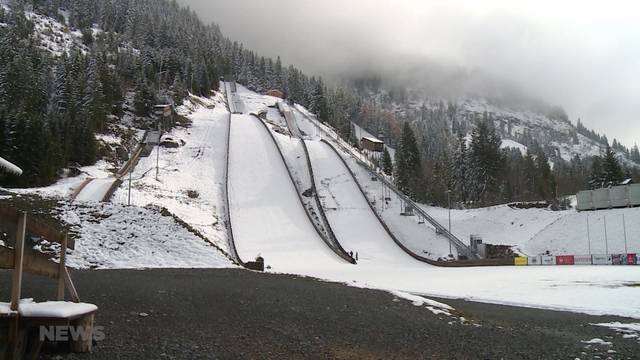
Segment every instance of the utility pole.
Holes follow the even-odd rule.
[[[385,209],[385,186],[383,181],[380,181],[382,189],[382,195],[381,199],[382,203],[381,202],[382,211],[386,210]]]
[[[624,235],[625,247],[625,254],[629,253],[628,252],[627,239],[626,224],[625,215],[623,212],[622,216],[623,224]]]
[[[588,213],[586,217],[587,221],[587,227],[588,247],[589,255],[591,255],[591,248],[590,237],[589,220],[589,216]]]
[[[159,119],[158,122],[158,130],[157,149],[156,168],[156,181],[159,181],[159,160],[160,148],[161,128],[161,123]]]
[[[129,153],[129,162],[128,167],[129,165],[128,173],[129,171],[128,188],[128,206],[132,205],[131,204],[131,195],[132,177],[132,173],[133,169],[132,162],[132,158],[133,154],[130,149],[127,149]]]
[[[449,224],[448,230],[451,235],[451,195],[451,190],[447,190],[446,193],[447,193],[448,201],[448,226]],[[452,255],[452,243],[450,239],[449,243],[450,249],[449,254]]]
[[[608,236],[607,229],[606,214],[603,218],[604,223],[605,239],[605,254],[608,255]]]

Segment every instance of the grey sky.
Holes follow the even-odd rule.
[[[285,63],[292,63],[308,72],[330,77],[359,69],[389,70],[406,69],[419,64],[428,70],[424,76],[435,83],[463,74],[482,74],[482,78],[490,77],[498,81],[508,81],[531,95],[564,107],[573,121],[580,117],[586,125],[630,145],[640,140],[640,23],[637,19],[640,8],[635,2],[611,0],[606,2],[573,1],[461,0],[446,1],[422,0],[279,0],[273,1],[251,0],[177,0],[193,8],[204,21],[218,23],[226,35],[265,55],[272,56],[280,55]]]

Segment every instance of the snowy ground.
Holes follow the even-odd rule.
[[[319,240],[308,220],[301,215],[302,209],[292,195],[294,189],[285,189],[286,175],[274,146],[256,131],[260,128],[249,125],[248,118],[234,116],[234,124],[241,124],[242,128],[232,131],[232,149],[238,149],[232,157],[232,181],[233,193],[232,218],[234,229],[241,232],[237,244],[247,256],[264,255],[267,265],[272,265],[271,271],[301,274],[358,286],[401,291],[419,295],[460,298],[485,302],[577,311],[593,314],[611,314],[640,318],[640,288],[636,285],[640,275],[640,267],[584,266],[453,268],[434,267],[406,258],[406,254],[390,245],[377,242],[380,246],[391,246],[387,250],[379,252],[369,262],[365,246],[371,246],[370,237],[353,231],[343,245],[349,250],[348,244],[359,244],[365,249],[358,265],[342,264]],[[516,218],[521,217],[521,223],[512,225],[504,213],[512,212],[509,207],[476,211],[491,214],[477,225],[468,227],[473,234],[485,230],[488,238],[511,239],[515,237],[529,238],[546,228],[558,218],[558,214],[541,210],[513,210]],[[454,229],[479,215],[475,211],[462,211],[456,214],[460,219],[454,223]],[[253,107],[264,106],[267,100],[259,101],[259,95],[252,94],[249,100]],[[298,124],[305,134],[316,134],[313,124]],[[447,209],[427,209],[442,222]],[[339,179],[328,176],[336,186]],[[350,230],[346,226],[338,225],[336,229]],[[468,234],[459,234],[462,239],[468,238]],[[302,107],[296,107],[299,112],[306,112]],[[339,219],[349,225],[349,220]],[[328,172],[336,172],[332,167]],[[241,214],[233,215],[234,210]],[[519,233],[513,230],[522,228]]]
[[[384,242],[365,227],[352,231],[361,225],[349,212],[358,212],[364,206],[349,195],[336,195],[336,201],[342,201],[344,218],[334,217],[336,228],[349,233],[343,244],[348,250],[359,251],[360,261],[357,265],[348,264],[331,251],[319,236],[306,216],[275,145],[256,118],[234,114],[232,121],[230,184],[231,212],[236,244],[243,260],[251,260],[260,253],[271,268],[267,271],[298,274],[360,286],[425,296],[452,297],[485,302],[626,316],[640,318],[640,266],[552,266],[465,268],[441,268],[427,265],[409,258],[389,240]],[[77,226],[80,237],[68,258],[71,265],[85,268],[154,267],[225,267],[233,265],[220,251],[155,209],[142,207],[151,204],[163,206],[189,224],[211,242],[227,251],[226,233],[222,222],[224,211],[223,182],[228,114],[220,96],[210,102],[216,109],[191,105],[192,128],[175,130],[169,136],[186,142],[178,149],[161,149],[160,181],[155,180],[155,156],[141,160],[133,175],[133,207],[123,206],[127,198],[127,182],[117,191],[113,205],[90,203],[67,206],[65,218]],[[622,247],[616,226],[624,212],[626,218],[629,250],[637,249],[640,208],[587,213],[559,212],[538,209],[516,210],[501,206],[487,209],[453,211],[453,231],[462,239],[468,239],[469,234],[481,234],[488,242],[515,245],[525,253],[547,250],[579,253],[587,243],[579,231],[589,215],[593,252],[602,251],[596,247],[605,222],[597,218],[607,214],[609,252],[619,252]],[[275,99],[258,95],[239,87],[239,95],[247,111],[262,110],[275,103]],[[329,178],[325,191],[338,191],[336,186],[342,187],[340,170],[331,165],[320,178]],[[73,187],[63,181],[54,186],[36,191],[52,195],[70,192]],[[426,207],[427,211],[444,224],[447,218],[447,209]],[[95,177],[107,169],[99,164],[88,171]],[[314,135],[314,125],[299,123],[303,132]],[[274,111],[268,111],[270,121],[282,121]],[[411,228],[401,224],[395,230]],[[305,109],[296,106],[297,112],[304,113]]]
[[[225,204],[224,195],[224,184],[226,148],[226,138],[229,114],[225,109],[224,100],[221,95],[211,100],[199,99],[205,105],[216,105],[212,110],[198,104],[186,106],[194,112],[188,116],[193,124],[187,128],[178,128],[165,135],[177,141],[183,140],[186,144],[178,148],[161,148],[159,160],[159,177],[156,181],[156,148],[148,158],[141,158],[132,175],[131,199],[132,205],[143,206],[151,204],[161,206],[166,208],[204,235],[212,243],[229,253],[226,229],[224,225]],[[128,178],[124,177],[122,186],[114,193],[113,202],[127,204],[128,200]]]
[[[168,214],[162,214],[159,208],[146,208],[103,203],[87,205],[68,205],[63,210],[63,219],[72,226],[72,231],[78,232],[74,250],[70,250],[67,257],[67,265],[75,268],[88,269],[159,268],[209,268],[232,267],[233,263],[221,252],[201,238],[191,233]]]
[[[86,180],[90,178],[106,178],[112,175],[111,171],[112,165],[105,161],[102,160],[93,165],[80,168],[81,173],[79,176],[62,178],[52,185],[47,187],[23,189],[4,189],[8,191],[19,194],[36,194],[47,197],[65,198],[69,198],[74,191],[76,189]]]
[[[640,208],[603,210],[592,212],[578,212],[574,210],[560,211],[553,211],[545,209],[514,209],[505,205],[495,207],[467,210],[451,210],[452,232],[462,240],[468,242],[471,234],[480,235],[486,243],[512,245],[521,254],[533,256],[547,252],[556,255],[581,255],[589,253],[589,246],[592,254],[604,254],[608,248],[608,253],[640,253]],[[442,208],[423,206],[428,213],[442,223],[448,222],[448,210]],[[625,251],[625,231],[623,225],[623,213],[626,227],[627,251]],[[605,216],[607,224],[607,234],[605,242]],[[587,233],[587,222],[590,226]]]

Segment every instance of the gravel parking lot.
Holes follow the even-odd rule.
[[[72,275],[81,299],[99,305],[97,325],[103,327],[106,339],[96,343],[92,354],[64,355],[64,359],[385,359],[604,359],[638,359],[640,348],[637,339],[624,339],[611,330],[589,324],[615,321],[630,322],[634,320],[475,303],[458,300],[433,299],[449,304],[456,309],[453,316],[437,315],[427,309],[385,292],[358,288],[289,275],[272,275],[240,270],[142,270],[76,271]],[[55,294],[53,281],[27,275],[22,296],[43,300]],[[10,273],[3,270],[0,274],[0,287],[3,300],[9,300]],[[611,342],[611,346],[588,345],[583,342],[596,338]],[[50,354],[42,358],[61,358]]]

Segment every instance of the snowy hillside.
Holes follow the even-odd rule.
[[[466,210],[451,210],[452,232],[468,243],[471,235],[480,235],[485,243],[513,246],[515,251],[523,255],[534,256],[548,252],[554,255],[574,254],[579,255],[591,253],[640,253],[640,208],[603,210],[594,212],[578,212],[574,210],[560,211],[553,211],[546,209],[518,209],[503,205],[494,207]],[[448,220],[448,210],[436,207],[423,206],[431,215],[445,224]],[[607,238],[605,243],[605,216],[607,224]],[[625,228],[626,226],[627,250],[625,246]],[[623,228],[623,213],[625,223]],[[586,231],[589,223],[589,232]]]
[[[512,105],[476,96],[466,96],[455,98],[443,98],[425,94],[419,90],[406,88],[405,99],[393,99],[388,91],[379,89],[363,91],[373,103],[387,104],[400,120],[423,122],[429,131],[440,131],[441,124],[434,124],[433,121],[445,121],[449,130],[462,131],[469,134],[477,121],[487,118],[492,120],[499,135],[510,144],[504,146],[523,149],[530,145],[534,140],[544,147],[551,161],[555,155],[567,161],[578,155],[582,158],[590,156],[600,156],[605,152],[606,146],[603,142],[594,140],[578,132],[578,128],[566,116],[563,111],[543,106],[523,105]],[[632,162],[626,155],[618,151],[618,157],[625,164],[639,166],[640,164]],[[375,122],[367,130],[378,132]]]

